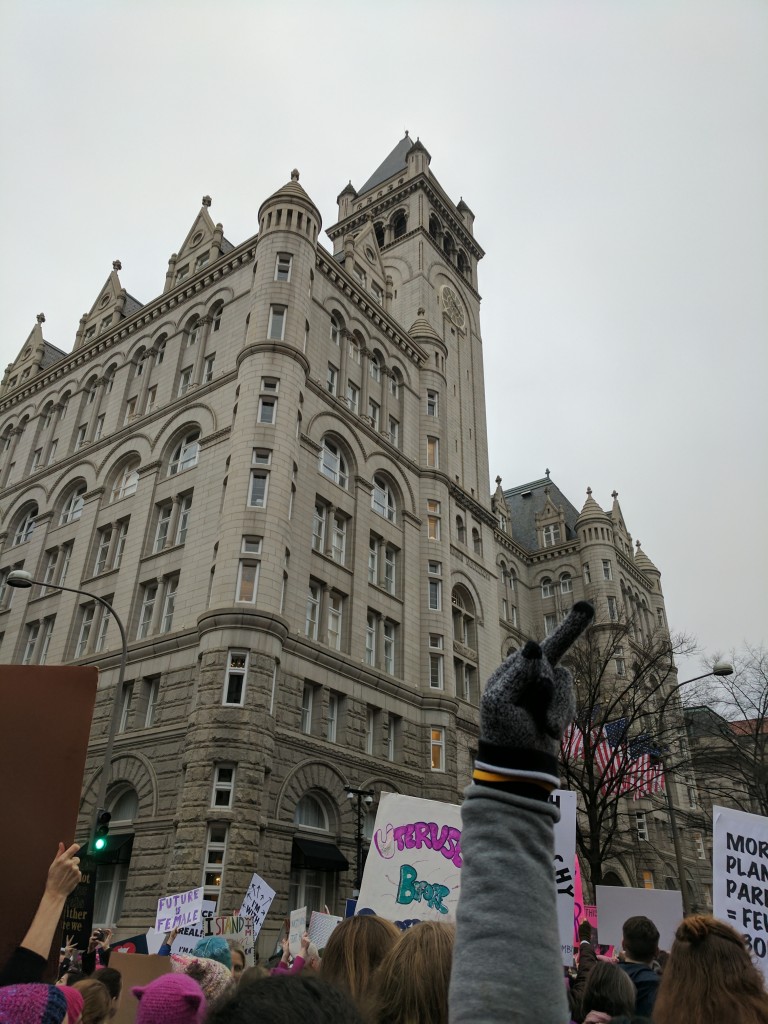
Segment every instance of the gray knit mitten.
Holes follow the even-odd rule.
[[[575,699],[570,671],[556,664],[593,619],[594,609],[589,603],[581,601],[576,603],[560,626],[539,645],[532,641],[506,659],[490,678],[481,699],[481,725],[477,767],[481,771],[554,785],[558,784],[557,756],[563,732],[575,715]]]

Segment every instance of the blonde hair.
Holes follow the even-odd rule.
[[[421,922],[407,930],[398,944],[391,949],[374,976],[371,996],[367,1009],[371,1024],[448,1024],[448,996],[455,932],[455,926],[436,922]]]
[[[358,915],[344,920],[333,930],[324,949],[319,973],[323,980],[346,992],[356,1003],[368,993],[371,976],[389,951],[400,941],[401,933],[393,923],[375,915]]]
[[[111,1017],[112,1004],[110,995],[105,985],[95,979],[89,978],[78,982],[72,987],[83,996],[84,1004],[81,1017],[82,1024],[103,1024]]]

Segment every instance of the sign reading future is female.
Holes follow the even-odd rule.
[[[372,842],[368,855],[357,904],[357,913],[372,913],[394,921],[404,928],[420,920],[454,922],[460,886],[461,852],[461,819],[459,806],[396,794],[383,794],[380,799]]]

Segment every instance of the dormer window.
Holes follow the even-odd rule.
[[[561,537],[560,527],[559,524],[551,524],[543,528],[543,542],[545,547],[552,546],[560,543]]]

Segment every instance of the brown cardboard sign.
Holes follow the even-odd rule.
[[[122,978],[122,992],[118,1011],[111,1024],[134,1024],[138,1002],[131,990],[133,986],[145,986],[156,978],[171,971],[171,959],[167,956],[123,953],[114,952],[110,959],[110,966],[120,971]]]

